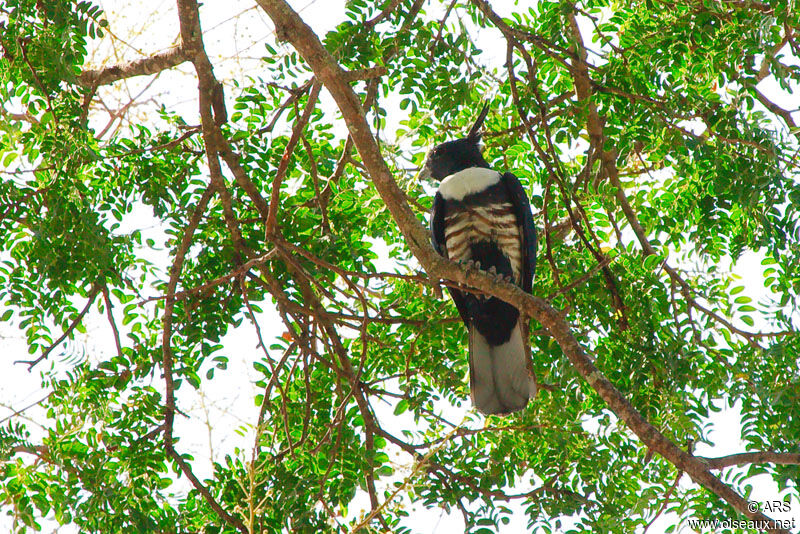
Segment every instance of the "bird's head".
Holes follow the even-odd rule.
[[[440,181],[452,174],[471,167],[481,167],[488,168],[489,166],[482,156],[479,144],[481,136],[481,128],[489,110],[488,103],[482,110],[465,138],[455,140],[442,143],[434,147],[428,154],[418,177],[423,178],[431,178]]]

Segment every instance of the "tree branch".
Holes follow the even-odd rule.
[[[137,76],[154,74],[176,66],[190,59],[182,46],[177,46],[151,56],[134,60],[103,68],[83,70],[78,78],[78,83],[87,88],[110,84],[119,80]]]
[[[400,3],[401,0],[390,0],[384,9],[373,18],[363,23],[363,24],[366,29],[370,29],[389,16],[397,7]]]
[[[107,319],[111,327],[118,355],[120,359],[123,359],[122,346],[118,329],[114,320],[112,306],[107,286],[103,285],[101,289],[104,299],[106,310]]]
[[[403,228],[410,247],[424,265],[429,264],[436,253],[428,243],[429,238],[427,232],[410,209],[405,201],[403,193],[397,185],[373,137],[365,116],[360,100],[350,86],[345,73],[322,45],[319,39],[284,0],[257,0],[258,4],[265,10],[279,30],[278,34],[291,42],[313,69],[316,75],[332,95],[342,113],[354,143],[369,174],[398,224]]]
[[[760,464],[766,463],[782,465],[800,465],[800,453],[786,453],[766,451],[754,452],[740,453],[717,458],[701,457],[696,457],[706,463],[710,469],[716,470],[734,466],[738,466],[757,463]]]
[[[284,177],[287,171],[292,154],[299,141],[303,131],[310,118],[315,106],[322,87],[321,83],[314,83],[308,97],[303,113],[294,124],[291,136],[286,146],[278,167],[272,181],[272,188],[271,197],[269,203],[269,210],[265,227],[265,235],[269,238],[272,234],[275,228],[278,206],[280,198],[280,188]]]
[[[26,361],[17,361],[14,363],[23,363],[28,365],[28,372],[35,366],[43,360],[47,358],[50,353],[68,337],[71,333],[81,322],[91,306],[101,289],[102,285],[100,282],[97,282],[90,291],[87,302],[82,310],[64,331],[61,336],[44,351],[39,357],[34,360]]]

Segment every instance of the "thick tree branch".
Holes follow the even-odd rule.
[[[205,51],[196,0],[178,0],[178,9],[182,46],[194,66],[198,80],[199,107],[206,157],[212,184],[220,196],[226,226],[237,251],[247,254],[233,208],[232,197],[225,183],[219,158],[223,139],[220,127],[227,119],[222,85],[215,78],[212,65]],[[239,257],[236,261],[241,262],[243,258]]]
[[[79,75],[78,80],[83,87],[95,87],[110,84],[119,80],[137,76],[154,74],[178,65],[190,59],[181,45],[150,56],[102,68],[85,70]]]
[[[178,0],[177,5],[181,32],[182,48],[187,51],[197,73],[201,120],[207,157],[212,183],[202,197],[184,234],[171,269],[164,314],[163,351],[163,363],[167,394],[164,435],[166,451],[177,463],[182,472],[221,519],[244,534],[249,532],[241,519],[228,513],[195,476],[190,466],[174,448],[172,432],[174,420],[175,402],[172,372],[172,353],[171,349],[172,317],[175,300],[174,296],[184,258],[200,220],[214,189],[220,194],[227,227],[238,250],[245,250],[232,208],[230,195],[224,183],[218,157],[218,139],[222,138],[219,126],[227,120],[222,87],[213,75],[213,69],[204,49],[199,17],[199,8],[196,0]]]
[[[217,156],[222,157],[228,167],[232,172],[237,184],[248,196],[263,218],[267,218],[268,205],[266,200],[262,197],[258,188],[249,177],[240,163],[240,158],[232,149],[229,142],[225,138],[220,127],[228,120],[225,108],[223,88],[214,75],[213,68],[204,48],[196,0],[179,0],[178,4],[181,27],[182,48],[194,66],[198,77],[200,108],[204,141],[212,179],[222,198],[228,228],[239,250],[244,250],[231,205],[231,197],[225,185]]]
[[[325,86],[333,97],[341,111],[355,145],[375,185],[394,217],[406,233],[406,239],[411,249],[424,265],[434,261],[435,252],[429,244],[429,238],[427,232],[405,202],[404,195],[396,183],[375,141],[365,117],[360,100],[350,86],[345,73],[322,45],[318,38],[289,5],[282,0],[257,0],[258,4],[265,10],[275,24],[279,35],[290,41],[314,70],[317,77]]]
[[[750,464],[760,464],[795,465],[800,465],[800,453],[786,453],[767,451],[753,452],[735,454],[717,458],[697,457],[706,463],[710,469],[716,470],[728,467],[745,465]]]

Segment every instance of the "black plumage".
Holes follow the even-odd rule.
[[[531,291],[536,259],[536,234],[528,199],[518,179],[510,171],[502,174],[492,170],[481,154],[479,143],[481,127],[488,110],[486,106],[465,138],[440,144],[429,153],[421,174],[441,182],[434,199],[431,217],[432,242],[437,252],[456,261],[477,262],[480,269],[508,278],[527,292]],[[452,288],[450,292],[462,319],[470,332],[470,384],[473,403],[484,414],[502,414],[522,410],[535,392],[535,382],[528,372],[518,309],[496,297],[486,297]]]

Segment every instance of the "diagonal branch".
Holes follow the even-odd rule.
[[[278,206],[280,198],[280,190],[282,182],[288,169],[290,159],[306,125],[309,121],[322,87],[321,83],[315,82],[312,86],[303,114],[299,118],[294,124],[291,136],[286,146],[273,180],[271,196],[269,204],[269,212],[267,217],[265,234],[268,238],[272,236],[276,222]]]
[[[227,513],[214,498],[206,487],[197,479],[188,463],[175,449],[173,436],[174,416],[176,410],[175,401],[173,371],[173,356],[171,342],[173,327],[173,314],[175,301],[174,297],[185,257],[201,218],[213,194],[214,190],[213,184],[207,188],[194,210],[191,221],[185,230],[170,270],[170,277],[166,292],[167,296],[164,311],[162,342],[162,363],[165,382],[165,399],[163,432],[166,452],[176,462],[183,473],[215,512],[230,525],[234,525],[242,534],[247,534],[247,530],[239,519]]]
[[[122,348],[119,331],[113,316],[112,304],[107,286],[103,285],[101,289],[103,295],[106,311],[107,318],[112,330],[113,335],[118,356],[121,360],[123,357]]]
[[[257,0],[258,5],[264,9],[279,29],[278,35],[286,37],[311,66],[317,77],[331,94],[342,112],[345,121],[354,143],[371,178],[393,216],[403,230],[410,247],[424,265],[430,264],[434,259],[435,252],[429,244],[427,232],[406,203],[403,192],[397,185],[375,141],[365,117],[361,102],[349,84],[343,70],[323,46],[311,28],[304,23],[293,9],[284,0]]]
[[[212,65],[205,51],[196,0],[190,1],[178,0],[178,12],[182,45],[193,65],[198,78],[199,110],[207,162],[212,185],[220,195],[225,224],[238,251],[245,251],[245,247],[233,208],[232,197],[226,186],[219,158],[221,133],[218,127],[227,120],[222,86],[215,78]],[[236,259],[241,263],[241,258]]]
[[[174,305],[176,301],[175,294],[186,254],[191,244],[194,234],[198,227],[207,206],[213,194],[213,187],[209,186],[204,192],[194,209],[192,217],[184,232],[180,243],[175,252],[175,258],[170,269],[168,282],[165,294],[166,298],[163,319],[162,346],[162,363],[165,382],[165,414],[164,433],[165,445],[168,450],[172,448],[173,439],[172,434],[175,408],[174,387],[172,372],[173,362],[172,344],[173,318]]]
[[[222,138],[218,126],[226,120],[226,115],[221,84],[214,78],[212,66],[203,47],[197,0],[178,0],[177,5],[181,32],[182,48],[188,52],[197,73],[201,120],[212,184],[208,187],[195,210],[190,223],[185,231],[171,269],[164,314],[163,351],[163,369],[166,386],[166,398],[164,435],[166,452],[174,459],[183,473],[221,519],[244,534],[249,530],[239,518],[227,512],[214,497],[207,488],[194,474],[190,466],[174,447],[173,430],[175,402],[172,367],[171,335],[175,294],[184,258],[212,194],[216,190],[221,196],[227,226],[238,249],[245,251],[231,205],[231,198],[222,178],[216,139]]]
[[[401,0],[390,0],[390,1],[383,10],[371,19],[363,23],[364,27],[368,29],[371,29],[383,20],[390,16],[392,13],[399,5]]]
[[[71,323],[64,331],[60,337],[53,343],[36,359],[28,361],[17,361],[14,363],[23,363],[28,365],[29,371],[40,362],[48,357],[51,352],[64,341],[81,322],[91,306],[101,289],[102,285],[100,282],[97,282],[90,291],[87,302],[83,309],[74,319]]]

